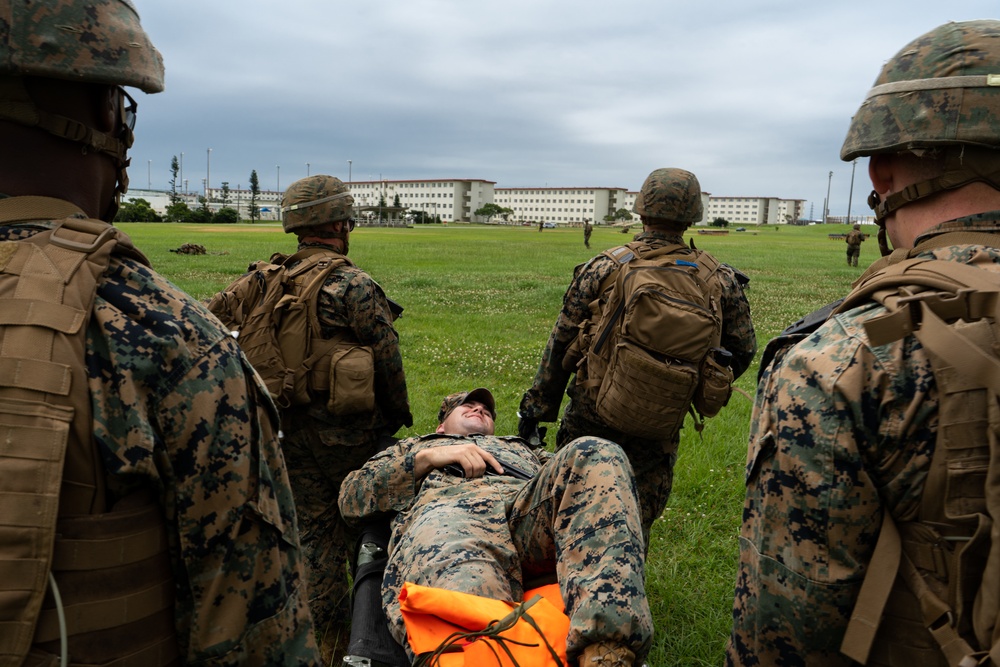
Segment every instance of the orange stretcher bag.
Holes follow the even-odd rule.
[[[569,626],[558,584],[552,584],[526,591],[523,603],[518,605],[465,593],[421,586],[406,582],[400,593],[401,610],[410,646],[417,657],[415,665],[425,667],[567,667],[566,642]]]

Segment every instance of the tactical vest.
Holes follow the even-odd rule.
[[[870,665],[971,667],[978,664],[1000,664],[1000,522],[1000,476],[1000,273],[950,261],[914,258],[928,248],[965,244],[997,246],[1000,236],[980,233],[954,232],[935,237],[908,251],[899,250],[870,268],[835,312],[843,312],[874,299],[885,306],[887,313],[864,323],[871,345],[879,346],[914,334],[929,356],[939,396],[937,442],[915,520],[899,521],[884,511],[881,531],[840,651],[859,663]]]
[[[330,338],[324,338],[318,314],[318,297],[328,275],[342,265],[354,266],[346,256],[334,255],[327,249],[310,247],[289,256],[276,253],[269,262],[256,262],[250,266],[250,271],[212,299],[208,307],[233,333],[248,359],[263,380],[276,404],[281,408],[325,402],[328,411],[340,418],[375,412],[374,355],[371,347],[360,345],[350,328],[339,329]]]
[[[172,577],[163,514],[151,493],[135,493],[109,508],[105,506],[105,472],[92,438],[93,423],[85,362],[85,339],[99,280],[116,252],[146,262],[126,236],[105,222],[69,217],[25,240],[0,242],[0,666],[52,664],[61,653],[72,664],[115,664],[117,667],[176,664],[178,652],[173,613]],[[79,214],[77,207],[59,200],[27,196],[0,200],[0,224],[56,219]]]

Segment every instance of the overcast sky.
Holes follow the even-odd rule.
[[[262,190],[282,189],[308,174],[326,173],[352,179],[486,179],[501,187],[605,186],[637,190],[651,169],[678,166],[696,173],[704,190],[716,196],[766,196],[807,200],[806,213],[819,220],[829,185],[831,216],[847,213],[853,166],[838,159],[848,124],[884,62],[910,40],[947,21],[997,17],[996,0],[838,0],[830,3],[805,0],[510,0],[499,2],[474,0],[135,0],[143,24],[166,61],[166,92],[155,95],[136,94],[139,110],[131,173],[133,187],[167,188],[171,156],[182,157],[189,190],[201,189],[208,170],[212,186],[248,187],[250,171],[256,169]],[[867,160],[857,161],[851,214],[867,212]]]

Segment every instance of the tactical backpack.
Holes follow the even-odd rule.
[[[349,330],[324,340],[317,312],[318,295],[329,274],[340,265],[355,266],[348,258],[323,248],[308,248],[289,256],[275,253],[270,261],[251,264],[247,273],[211,300],[209,308],[233,333],[251,364],[260,376],[279,409],[308,404],[328,395],[327,408],[336,415],[343,416],[375,411],[373,352],[370,347],[359,345]]]
[[[1000,665],[1000,357],[1000,273],[955,262],[911,257],[925,248],[966,243],[997,245],[997,235],[956,232],[935,237],[908,252],[899,250],[861,277],[855,289],[835,311],[839,313],[875,299],[889,311],[864,323],[872,346],[879,346],[914,334],[929,356],[939,395],[937,442],[916,519],[900,522],[884,511],[881,531],[840,651],[859,663],[873,665],[945,665],[963,667],[985,664]]]
[[[683,424],[686,414],[695,410],[703,417],[713,417],[729,400],[733,375],[727,360],[728,352],[720,348],[723,316],[721,310],[722,283],[715,278],[721,264],[709,255],[676,243],[655,249],[640,241],[603,252],[620,266],[602,285],[601,297],[590,305],[592,318],[580,325],[580,333],[567,357],[569,364],[577,364],[577,381],[593,400],[598,414],[608,426],[635,437],[674,441]]]

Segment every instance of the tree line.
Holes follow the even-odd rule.
[[[115,218],[115,222],[180,222],[203,223],[235,223],[240,221],[240,213],[230,205],[231,194],[228,182],[223,182],[219,199],[222,205],[219,210],[212,212],[205,196],[197,197],[198,207],[192,208],[183,200],[177,190],[179,167],[177,155],[172,157],[170,169],[171,174],[169,196],[170,202],[166,209],[165,215],[158,214],[147,200],[140,198],[122,203]],[[247,208],[251,224],[260,219],[260,208],[258,204],[260,192],[259,180],[256,170],[252,170],[250,176],[250,200]]]

